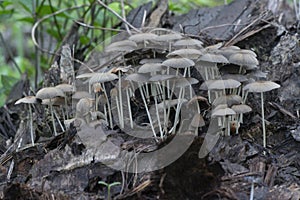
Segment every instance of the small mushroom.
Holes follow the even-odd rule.
[[[280,85],[274,82],[270,81],[259,81],[251,83],[250,83],[246,85],[243,89],[246,90],[247,94],[249,92],[253,92],[260,93],[261,95],[261,106],[262,118],[263,136],[263,147],[266,148],[266,132],[265,127],[264,110],[264,102],[263,93],[271,90],[276,89],[280,87]]]
[[[75,89],[73,85],[67,84],[60,84],[56,86],[55,87],[63,91],[65,95],[64,100],[65,100],[65,104],[66,116],[68,120],[69,118],[68,105],[67,98],[67,94],[70,93],[74,92]]]
[[[54,113],[52,99],[54,99],[56,97],[63,97],[65,96],[63,92],[59,89],[54,87],[47,87],[40,89],[36,94],[36,98],[43,100],[48,99],[49,99],[49,104],[51,115],[51,116],[53,127],[54,133],[56,137],[57,133],[54,118]]]
[[[90,86],[96,83],[100,83],[102,87],[104,94],[107,100],[108,111],[110,123],[110,127],[113,128],[113,120],[112,118],[110,105],[107,92],[104,83],[107,82],[112,81],[119,78],[118,76],[112,73],[111,73],[105,72],[107,73],[94,73],[94,74],[89,80],[89,84]]]
[[[34,104],[37,103],[37,100],[35,96],[27,96],[25,97],[20,99],[15,102],[15,105],[22,103],[24,104],[28,104],[29,109],[29,113],[30,127],[30,132],[32,145],[34,145],[34,136],[33,131],[34,133],[33,128],[32,109],[30,104]]]
[[[240,123],[243,123],[243,114],[246,113],[253,111],[251,110],[253,109],[249,106],[244,104],[237,104],[239,105],[234,105],[230,108],[233,109],[236,113],[236,114],[240,115],[239,116],[237,120],[236,134],[237,132],[238,134],[239,126],[240,128]]]
[[[236,114],[235,111],[230,108],[228,108],[226,104],[225,106],[227,107],[224,108],[220,108],[220,104],[218,108],[217,106],[212,112],[212,117],[222,117],[227,118],[227,135],[230,136],[230,125],[231,119],[230,121],[229,117]],[[223,128],[224,126],[225,118],[223,122]]]

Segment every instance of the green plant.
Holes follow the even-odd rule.
[[[119,182],[114,182],[109,184],[103,181],[99,181],[98,184],[101,184],[107,187],[107,199],[110,200],[111,200],[111,187],[122,184]]]

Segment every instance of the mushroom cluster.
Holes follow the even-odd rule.
[[[139,130],[141,133],[150,131],[156,140],[160,139],[164,140],[168,135],[186,131],[197,133],[205,123],[204,119],[209,117],[218,119],[218,129],[220,133],[224,134],[238,133],[240,126],[243,122],[243,114],[252,111],[251,107],[245,104],[249,92],[260,92],[263,107],[263,92],[280,87],[271,81],[265,81],[265,74],[259,70],[257,56],[253,51],[242,49],[236,46],[224,47],[221,43],[204,47],[203,41],[165,29],[151,29],[144,32],[133,34],[119,40],[115,40],[104,48],[103,53],[108,54],[110,59],[104,58],[105,62],[93,66],[89,62],[88,71],[86,67],[81,67],[74,81],[72,71],[69,79],[63,79],[60,85],[41,89],[35,97],[43,100],[44,104],[49,105],[54,134],[57,135],[56,124],[60,124],[63,131],[64,129],[56,112],[53,107],[55,99],[62,98],[64,103],[60,105],[60,111],[65,125],[76,118],[80,118],[84,122],[88,124],[97,121],[105,122],[111,129],[118,128],[132,132]],[[210,116],[200,106],[202,101],[211,106]],[[266,142],[265,136],[264,113],[262,109],[264,147]],[[189,109],[189,118],[183,118],[181,111]],[[194,92],[195,88],[205,91],[202,96]],[[195,72],[199,73],[203,77],[195,76]],[[75,106],[69,106],[71,99]],[[74,112],[70,112],[70,107],[74,108]],[[187,127],[184,122],[190,122]]]

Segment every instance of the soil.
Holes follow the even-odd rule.
[[[14,105],[15,101],[23,96],[21,91],[29,91],[28,82],[25,78],[16,85],[5,106],[0,109],[0,128],[1,138],[0,151],[1,155],[0,176],[1,199],[108,199],[108,187],[97,182],[116,183],[109,191],[114,199],[249,199],[252,183],[253,185],[254,199],[300,199],[300,121],[296,111],[300,108],[300,86],[299,21],[291,14],[295,12],[283,0],[272,4],[265,0],[261,1],[252,0],[240,1],[236,0],[228,5],[211,8],[195,9],[186,14],[178,16],[166,11],[160,21],[161,27],[183,32],[191,37],[199,39],[207,46],[221,42],[226,46],[234,45],[255,51],[262,71],[267,72],[267,79],[282,85],[279,89],[268,92],[265,96],[265,114],[267,133],[267,147],[263,148],[262,144],[260,94],[249,94],[247,104],[252,107],[252,112],[244,116],[244,121],[238,134],[219,138],[213,149],[203,158],[199,158],[199,151],[204,142],[210,118],[205,116],[206,127],[201,128],[189,147],[180,158],[164,168],[150,172],[146,170],[139,173],[121,172],[109,166],[122,150],[130,152],[149,153],[167,146],[175,138],[171,134],[166,140],[158,142],[152,139],[139,138],[126,134],[116,126],[112,129],[102,123],[91,129],[78,131],[76,124],[71,124],[66,131],[58,129],[61,134],[52,137],[52,123],[43,105],[38,104],[34,107],[36,126],[36,145],[17,147],[20,139],[30,144],[29,129],[23,120],[26,118],[25,107]],[[131,100],[135,120],[142,124],[149,124],[141,95],[137,91],[136,98]],[[148,10],[148,21],[152,11],[147,3],[133,11],[126,19],[138,29],[144,9]],[[137,51],[126,55],[127,64],[133,64],[142,57],[153,53],[145,51]],[[50,70],[45,77],[45,83],[59,82],[59,72]],[[87,63],[106,62],[109,56],[104,57],[102,53],[96,52],[92,57],[103,56],[103,61],[90,59]],[[207,96],[205,92],[198,90],[200,83],[193,87],[197,95]],[[209,111],[212,106],[202,102],[199,106]],[[203,82],[200,74],[192,71],[193,77]],[[144,129],[132,131],[134,134],[142,134]],[[114,83],[106,87],[112,88]],[[149,104],[154,104],[153,98]],[[106,147],[107,143],[114,144]],[[173,110],[171,116],[175,115]]]

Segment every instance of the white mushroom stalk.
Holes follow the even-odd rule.
[[[49,104],[51,115],[52,123],[53,125],[54,135],[57,136],[57,132],[55,123],[54,119],[53,104],[52,99],[54,99],[56,97],[63,97],[65,96],[62,91],[62,90],[59,89],[54,87],[47,87],[39,90],[36,95],[36,98],[38,98],[42,100],[48,99],[49,100]]]
[[[27,104],[28,104],[29,112],[30,129],[31,143],[34,147],[34,137],[33,122],[32,111],[31,104],[33,104],[37,102],[36,97],[34,96],[27,96],[23,98],[22,98],[17,101],[16,101],[15,105],[22,103]]]
[[[280,85],[274,82],[270,81],[258,81],[256,82],[250,83],[246,85],[243,89],[249,92],[255,92],[260,93],[261,99],[261,110],[262,120],[263,138],[263,146],[265,149],[267,144],[266,137],[265,119],[264,117],[264,98],[263,93],[271,90],[276,89],[280,87]],[[265,155],[265,150],[264,153]]]

